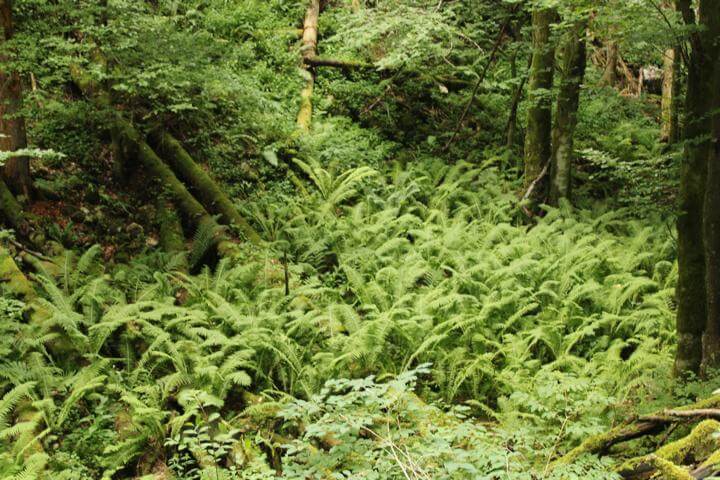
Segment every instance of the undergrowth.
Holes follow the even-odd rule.
[[[297,163],[316,186],[310,197],[257,204],[250,212],[267,243],[262,250],[246,246],[239,255],[193,277],[175,270],[182,262],[157,252],[115,269],[104,268],[97,246],[79,257],[68,256],[59,275],[38,275],[42,297],[28,306],[4,296],[0,302],[3,319],[0,418],[0,474],[15,479],[176,478],[180,479],[333,478],[528,478],[613,478],[609,464],[590,458],[562,469],[550,467],[552,459],[628,412],[672,402],[666,378],[672,362],[674,315],[673,292],[677,276],[675,243],[660,218],[639,221],[620,210],[553,208],[537,224],[527,225],[518,214],[513,186],[494,170],[463,163],[450,166],[433,159],[379,171],[364,167],[337,172],[309,161]],[[690,393],[700,395],[713,386],[708,382]]]

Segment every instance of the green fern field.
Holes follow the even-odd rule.
[[[720,0],[0,0],[0,480],[720,480]]]
[[[122,268],[104,269],[97,246],[79,256],[67,255],[57,281],[38,274],[43,292],[23,321],[23,303],[4,298],[1,377],[5,394],[0,405],[0,438],[6,446],[1,470],[14,479],[31,479],[44,470],[54,479],[127,478],[122,472],[136,471],[150,478],[274,478],[282,464],[285,478],[583,478],[612,478],[611,467],[591,458],[567,468],[547,468],[551,459],[649,399],[669,401],[662,388],[672,364],[674,333],[673,291],[677,278],[674,240],[660,221],[632,221],[624,211],[553,209],[532,228],[520,222],[513,206],[514,188],[491,169],[429,161],[384,172],[361,168],[336,175],[315,165],[303,164],[315,184],[310,196],[275,207],[256,208],[253,215],[269,242],[267,248],[246,248],[233,260],[221,260],[217,267],[192,276],[175,271],[179,259],[166,255],[149,256]]]

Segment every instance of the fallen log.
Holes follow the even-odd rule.
[[[649,435],[654,435],[660,433],[669,425],[680,422],[697,421],[708,417],[697,414],[698,411],[714,410],[720,407],[720,395],[716,395],[681,408],[670,410],[664,410],[654,414],[638,417],[614,428],[609,431],[589,438],[562,457],[555,461],[556,464],[571,464],[581,456],[587,454],[604,455],[608,453],[610,448],[618,444]]]
[[[210,211],[221,215],[221,219],[224,223],[237,226],[247,239],[254,243],[260,243],[260,236],[248,223],[239,212],[232,202],[215,181],[192,158],[179,141],[169,134],[159,129],[154,129],[148,137],[153,148],[170,166],[173,170],[186,184],[190,185],[204,207]]]
[[[159,244],[164,251],[178,257],[177,269],[184,272],[188,271],[188,262],[184,235],[181,222],[176,210],[171,201],[165,198],[159,197],[156,204],[156,215],[159,231]]]
[[[625,479],[645,478],[658,472],[665,478],[674,480],[678,478],[685,479],[705,478],[716,469],[718,462],[716,458],[720,442],[716,436],[720,429],[720,422],[713,420],[705,420],[696,426],[689,435],[668,444],[660,448],[653,454],[632,459],[626,462],[618,469],[618,473]],[[698,465],[702,465],[691,472],[682,465]]]
[[[225,232],[176,176],[172,170],[155,152],[147,143],[142,136],[129,121],[123,118],[119,112],[113,110],[109,128],[113,141],[126,158],[132,158],[138,161],[159,185],[159,192],[166,192],[173,203],[182,213],[189,224],[193,225],[198,230],[203,229],[218,232],[213,241],[214,246],[219,255],[224,256],[234,251],[234,245]],[[111,101],[109,93],[99,85],[81,68],[77,65],[71,65],[70,70],[73,81],[88,98],[94,101],[100,106],[111,109]],[[103,62],[104,58],[98,53],[98,61]]]
[[[230,240],[214,219],[187,189],[183,183],[178,179],[168,165],[164,163],[146,142],[135,128],[117,114],[113,127],[117,140],[125,152],[140,162],[159,184],[160,190],[167,192],[174,204],[184,215],[189,223],[193,225],[198,229],[203,228],[210,228],[218,233],[214,241],[218,254],[225,255],[233,250]]]

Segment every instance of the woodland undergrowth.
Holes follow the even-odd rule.
[[[613,460],[590,457],[558,467],[551,460],[626,416],[708,393],[714,382],[693,383],[674,389],[667,377],[672,365],[674,334],[675,241],[663,219],[634,220],[628,211],[560,206],[530,226],[518,214],[515,186],[493,168],[426,159],[377,171],[365,166],[336,172],[309,161],[296,163],[313,185],[309,198],[290,197],[257,203],[247,212],[265,239],[264,247],[243,247],[240,254],[194,276],[180,272],[180,258],[151,252],[122,267],[104,267],[98,246],[78,256],[68,252],[60,275],[35,275],[43,294],[32,302],[1,296],[0,379],[5,396],[0,401],[0,474],[11,479],[250,479],[271,478],[466,479],[613,478]]]

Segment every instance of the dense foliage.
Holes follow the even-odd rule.
[[[3,68],[21,75],[25,92],[19,115],[27,122],[35,198],[14,191],[27,213],[31,235],[1,211],[0,244],[0,478],[76,480],[364,479],[615,479],[623,460],[656,450],[655,442],[641,437],[622,450],[596,449],[563,461],[575,446],[639,415],[709,397],[720,384],[711,371],[674,378],[679,245],[674,231],[682,141],[661,141],[662,91],[638,77],[650,67],[663,69],[663,53],[694,33],[673,9],[652,2],[375,0],[322,2],[318,41],[303,42],[314,2],[270,0],[137,0],[74,1],[18,0],[12,4],[15,34],[3,41]],[[575,118],[571,197],[546,205],[529,195],[539,180],[523,178],[523,143],[535,99],[526,92],[534,50],[534,12],[542,7],[557,10],[548,41],[562,46],[579,20],[587,21],[587,66]],[[226,217],[229,207],[258,233],[258,242]],[[607,83],[610,45],[619,50],[615,81]],[[231,206],[215,209],[224,199],[205,200],[207,185],[217,186]],[[304,130],[296,118],[310,100],[313,126]],[[684,437],[691,426],[679,423],[661,441]],[[180,156],[155,139],[158,131],[179,144]],[[557,99],[564,81],[536,95]],[[555,75],[564,75],[559,53]]]

